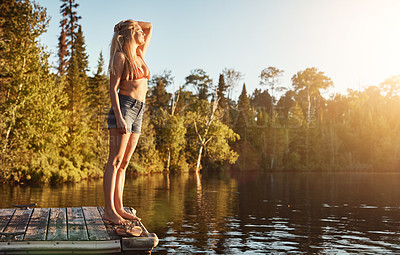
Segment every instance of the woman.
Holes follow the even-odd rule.
[[[109,145],[109,156],[104,175],[103,184],[105,203],[104,220],[114,224],[125,224],[132,220],[141,220],[134,215],[129,213],[124,210],[122,201],[125,178],[125,171],[128,165],[130,159],[136,147],[141,131],[142,118],[144,110],[147,87],[150,72],[144,61],[144,57],[150,41],[152,33],[152,24],[148,22],[144,22],[129,20],[125,20],[115,25],[113,38],[111,43],[109,68],[110,74],[110,96],[112,105],[107,119],[110,136]]]

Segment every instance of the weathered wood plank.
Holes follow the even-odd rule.
[[[24,240],[29,241],[42,241],[46,240],[46,238],[47,226],[49,218],[50,210],[49,208],[35,208],[33,211],[24,239]]]
[[[16,209],[1,209],[0,212],[0,232],[3,232],[6,227],[10,221],[12,216],[14,213]]]
[[[67,210],[67,222],[68,240],[74,241],[78,241],[89,240],[86,226],[84,218],[83,211],[81,207],[68,207]]]
[[[89,240],[110,240],[110,236],[108,234],[105,226],[101,216],[97,208],[95,207],[82,207],[85,219],[87,229],[89,238]]]
[[[11,233],[24,232],[26,231],[30,217],[32,213],[33,209],[25,210],[16,209],[9,223],[3,232],[7,233]],[[19,235],[16,235],[15,238],[17,240],[23,240],[23,234]]]
[[[109,223],[104,222],[104,224],[106,228],[108,234],[111,240],[115,240],[118,239],[118,240],[120,239],[118,235],[116,233],[114,228],[112,224],[107,224]],[[101,217],[103,217],[104,211],[104,207],[97,207],[97,208],[99,212]]]
[[[50,216],[48,226],[47,240],[51,241],[52,240],[62,241],[63,240],[68,240],[67,231],[67,227],[66,216],[67,216],[65,208],[51,208],[50,211]]]

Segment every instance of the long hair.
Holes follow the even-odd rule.
[[[115,75],[114,56],[117,52],[121,52],[125,57],[125,65],[123,73],[126,75],[128,80],[132,80],[134,75],[133,71],[136,66],[134,59],[134,55],[137,52],[132,52],[132,46],[135,42],[134,35],[136,31],[137,26],[137,22],[130,20],[124,20],[117,24],[114,28],[114,32],[113,37],[111,42],[110,51],[109,72]]]

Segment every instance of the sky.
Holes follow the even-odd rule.
[[[266,89],[258,83],[261,70],[270,66],[276,67],[284,71],[280,81],[280,86],[291,88],[291,76],[310,67],[315,67],[333,80],[334,86],[325,92],[324,96],[328,97],[336,93],[345,94],[348,89],[361,90],[372,85],[378,85],[387,78],[400,74],[400,1],[396,0],[200,0],[196,1],[190,0],[120,0],[116,1],[102,0],[75,0],[79,5],[77,12],[82,18],[79,22],[82,26],[89,58],[89,74],[96,72],[99,53],[103,52],[107,65],[109,60],[109,47],[115,24],[124,19],[129,19],[153,22],[153,34],[145,60],[152,74],[160,74],[166,69],[171,70],[175,83],[166,90],[174,91],[184,83],[191,70],[199,68],[204,69],[216,85],[220,74],[224,68],[233,68],[243,74],[243,79],[238,83],[233,95],[238,98],[244,82],[249,95],[257,88]],[[47,12],[51,19],[47,32],[41,36],[41,41],[52,54],[51,62],[57,66],[57,47],[60,31],[59,24],[61,17],[59,13],[61,1],[53,0],[35,0],[43,7],[47,8]]]

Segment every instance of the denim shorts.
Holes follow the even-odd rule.
[[[122,117],[126,123],[127,127],[127,132],[132,133],[136,133],[141,134],[142,119],[145,107],[145,103],[129,96],[121,94],[118,94],[120,107],[121,111]],[[113,128],[117,128],[116,119],[114,112],[111,106],[107,119],[108,129]]]

